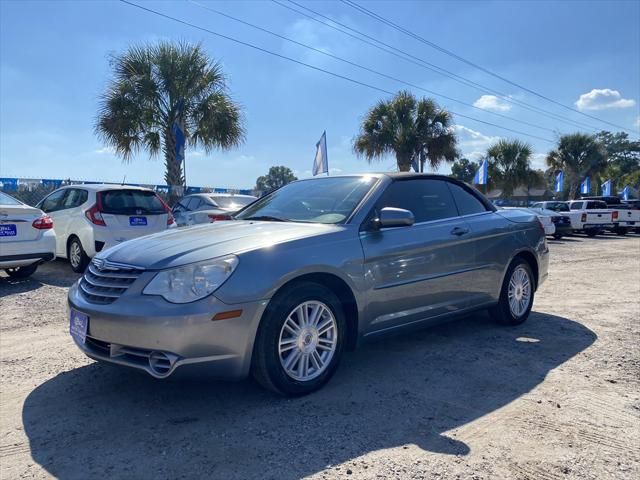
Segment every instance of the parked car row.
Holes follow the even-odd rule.
[[[33,208],[0,191],[0,269],[4,269],[12,277],[25,278],[34,273],[41,262],[61,258],[68,259],[74,272],[83,273],[90,260],[99,252],[129,240],[178,226],[186,226],[226,219],[245,206],[256,200],[254,196],[229,194],[198,194],[185,196],[172,210],[155,191],[141,187],[122,185],[98,184],[94,185],[70,185],[57,189],[43,199]]]
[[[610,231],[623,236],[633,229],[636,233],[640,233],[640,207],[637,201],[624,201],[616,197],[587,197],[567,202],[557,201],[547,201],[534,203],[530,208],[545,215],[545,211],[554,211],[558,216],[569,217],[572,231],[586,234],[593,237],[605,231]]]

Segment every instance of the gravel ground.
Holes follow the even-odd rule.
[[[160,382],[135,371],[97,364],[80,354],[68,336],[65,300],[67,287],[78,277],[61,260],[42,267],[30,281],[14,282],[0,275],[0,478],[5,479],[32,478],[149,478],[292,479],[304,477],[316,479],[640,479],[640,237],[573,238],[550,242],[552,253],[549,280],[539,289],[530,321],[516,328],[498,327],[483,313],[408,335],[389,337],[347,355],[335,378],[322,390],[308,397],[290,400],[272,396],[251,382],[227,383],[202,380]]]

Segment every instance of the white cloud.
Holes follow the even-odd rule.
[[[115,148],[110,146],[106,146],[99,149],[95,150],[94,149],[94,153],[103,155],[106,154],[112,155],[115,154]]]
[[[547,155],[544,153],[534,153],[531,157],[531,168],[535,169],[546,170],[547,166],[545,161]]]
[[[619,91],[605,88],[606,89],[593,89],[589,92],[581,95],[575,104],[579,110],[600,110],[618,108],[627,108],[632,107],[637,103],[632,99],[623,99]]]
[[[498,97],[493,95],[483,95],[472,104],[476,107],[484,109],[489,110],[504,112],[509,111],[512,107],[510,104],[505,102]]]
[[[489,136],[459,124],[457,124],[453,127],[458,139],[458,146],[463,156],[471,159],[474,157],[482,157],[486,154],[486,150],[493,144],[498,141],[501,137],[495,136]]]

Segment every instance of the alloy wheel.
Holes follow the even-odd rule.
[[[69,250],[69,254],[70,258],[69,259],[72,266],[77,268],[81,262],[81,256],[82,254],[80,245],[75,241],[73,241],[70,246]]]
[[[521,266],[520,266],[513,271],[508,288],[508,296],[509,306],[511,313],[514,317],[520,317],[527,311],[531,298],[531,283],[528,271]]]
[[[337,347],[337,338],[338,332],[336,319],[330,308],[323,303],[315,300],[305,302],[295,307],[287,317],[280,332],[278,346],[280,363],[287,375],[297,381],[309,381],[319,376],[326,370],[332,359]]]

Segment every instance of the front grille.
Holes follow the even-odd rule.
[[[99,304],[110,304],[120,297],[139,276],[144,270],[133,266],[111,263],[101,259],[93,259],[86,271],[80,283],[80,289],[83,296],[88,302]]]

